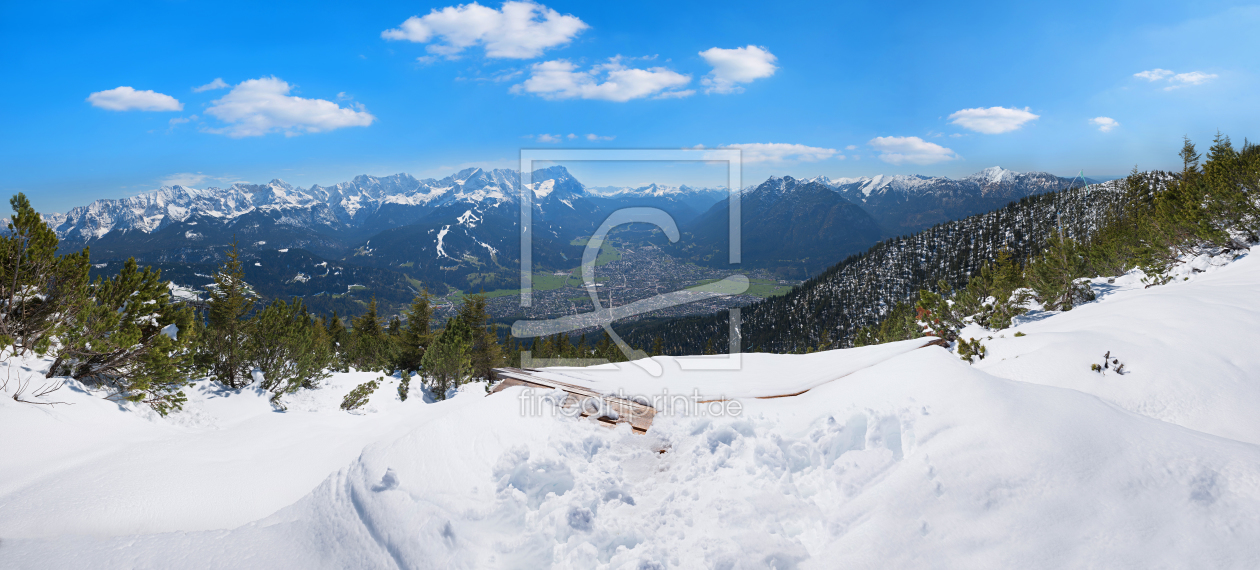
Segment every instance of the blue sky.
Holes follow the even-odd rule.
[[[175,181],[198,187],[281,178],[297,185],[332,184],[365,173],[441,177],[466,166],[515,167],[521,147],[644,148],[745,145],[745,183],[776,174],[837,177],[905,173],[962,176],[989,166],[1102,176],[1172,166],[1183,133],[1205,145],[1218,129],[1240,141],[1260,130],[1255,94],[1260,86],[1260,5],[1230,2],[891,3],[693,2],[460,4],[415,2],[289,2],[5,3],[0,9],[0,60],[7,87],[0,91],[0,192],[26,192],[41,211],[61,211],[97,198],[129,196]],[[644,169],[588,170],[587,184],[708,183],[704,169]]]

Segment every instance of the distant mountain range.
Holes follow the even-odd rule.
[[[333,186],[295,187],[282,181],[201,189],[174,185],[129,198],[99,201],[45,218],[58,233],[66,250],[90,246],[94,264],[131,258],[177,271],[179,264],[212,267],[235,238],[249,258],[285,249],[303,257],[298,265],[307,268],[326,260],[341,268],[362,267],[399,274],[386,281],[443,289],[443,284],[463,290],[515,288],[519,282],[521,191],[529,191],[533,202],[533,262],[540,271],[576,266],[582,248],[571,243],[586,236],[614,210],[626,207],[657,207],[671,214],[686,236],[669,250],[686,259],[709,265],[725,265],[728,230],[726,189],[651,184],[640,188],[586,187],[560,165],[534,172],[531,185],[522,189],[517,170],[470,168],[442,179],[417,179],[404,173],[385,177],[361,176]],[[959,180],[920,176],[881,176],[846,179],[774,177],[742,191],[744,266],[770,268],[786,276],[803,278],[866,248],[885,237],[911,233],[938,223],[997,208],[1015,199],[1069,187],[1072,181],[1044,173],[1017,173],[995,167]],[[268,278],[288,284],[276,292],[294,290],[293,279],[306,274],[295,269],[293,277],[267,271]],[[317,284],[300,281],[302,291],[318,289]]]
[[[853,254],[862,252],[881,239],[914,233],[938,224],[997,209],[1020,198],[1092,183],[1090,179],[1067,179],[1044,173],[1018,173],[995,166],[962,179],[909,175],[865,177],[848,179],[773,177],[759,185],[742,191],[742,266],[773,269],[780,276],[805,279]],[[681,240],[674,251],[701,264],[726,265],[728,218],[727,201],[722,201],[684,227],[688,237]]]
[[[1123,179],[1044,193],[1004,205],[996,209],[936,225],[914,233],[885,240],[816,274],[789,292],[741,308],[741,343],[745,352],[798,352],[829,343],[842,347],[852,346],[854,335],[861,327],[875,324],[888,316],[898,302],[913,302],[920,290],[938,290],[940,281],[954,288],[964,287],[981,266],[1003,249],[1010,251],[1015,261],[1022,263],[1041,253],[1051,236],[1062,235],[1080,241],[1088,239],[1126,207],[1128,199]],[[618,329],[632,346],[654,346],[658,341],[666,354],[699,354],[709,346],[727,346],[730,317],[720,313],[687,317],[644,319]],[[1153,186],[1173,178],[1167,173],[1147,173]],[[1018,177],[991,170],[989,179]],[[800,184],[803,190],[818,182]]]

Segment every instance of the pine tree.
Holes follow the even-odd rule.
[[[84,307],[60,336],[60,347],[48,376],[64,372],[79,380],[109,386],[113,391],[111,399],[145,402],[162,414],[180,407],[186,399],[182,390],[192,372],[190,355],[194,334],[192,309],[173,302],[167,282],[161,279],[160,272],[145,268],[142,272],[132,257],[124,265],[121,271],[111,279],[98,278],[92,285]]]
[[[470,355],[473,340],[473,331],[462,319],[455,317],[448,320],[445,328],[440,331],[422,358],[422,368],[432,381],[432,393],[437,400],[445,399],[448,390],[457,387],[467,381],[473,372]]]
[[[334,310],[331,316],[325,322],[325,330],[327,338],[334,355],[334,362],[340,371],[346,372],[349,361],[349,334],[340,318]]]
[[[1081,303],[1093,299],[1092,289],[1087,285],[1076,282],[1084,276],[1086,267],[1084,257],[1078,246],[1072,239],[1051,237],[1048,248],[1040,257],[1033,260],[1027,268],[1028,282],[1036,297],[1046,310],[1059,310],[1066,311]]]
[[[423,356],[426,349],[432,341],[432,334],[430,330],[430,322],[432,315],[431,296],[426,289],[415,297],[406,316],[407,322],[405,327],[401,334],[398,368],[405,371],[413,372],[420,369]]]
[[[409,385],[411,378],[410,373],[404,369],[400,375],[400,382],[398,388],[398,393],[401,401],[406,401],[409,396]]]
[[[502,366],[504,358],[502,348],[499,344],[498,336],[487,312],[485,295],[480,294],[465,296],[458,312],[458,318],[471,329],[470,363],[472,370],[472,378],[488,382],[494,381],[493,368]]]
[[[388,340],[377,312],[377,305],[375,297],[373,297],[366,312],[354,320],[350,334],[351,353],[350,362],[359,370],[379,370],[390,364]]]
[[[1248,143],[1244,143],[1243,153],[1236,150],[1228,137],[1218,133],[1208,154],[1208,160],[1202,169],[1201,180],[1207,195],[1207,213],[1217,231],[1217,244],[1237,246],[1229,241],[1231,231],[1246,236],[1247,241],[1256,241],[1260,228],[1260,189],[1260,154]]]
[[[225,261],[214,277],[215,287],[210,293],[207,305],[207,337],[203,347],[208,356],[211,376],[230,388],[239,388],[249,384],[252,379],[249,368],[248,343],[251,335],[250,324],[247,318],[254,305],[253,295],[245,281],[237,243],[234,241]]]
[[[249,345],[250,364],[263,372],[263,388],[272,392],[277,396],[295,391],[300,388],[310,388],[327,376],[326,370],[332,362],[331,350],[325,333],[311,317],[306,308],[299,299],[294,299],[292,304],[277,299],[254,315],[250,329],[252,333]]]
[[[43,355],[50,348],[54,335],[74,319],[75,314],[85,306],[88,284],[89,254],[86,248],[80,252],[60,256],[56,254],[59,242],[56,234],[32,207],[24,194],[19,193],[10,200],[14,213],[7,226],[8,232],[0,237],[0,307],[0,348],[12,349],[11,354],[35,353]]]

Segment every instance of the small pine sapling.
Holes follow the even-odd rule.
[[[346,395],[340,407],[344,410],[351,411],[358,409],[368,402],[371,395],[379,386],[378,380],[374,380],[359,385]]]
[[[401,401],[406,401],[409,393],[409,383],[411,379],[409,371],[403,370],[400,376],[400,383],[398,387],[398,393]]]
[[[974,358],[978,357],[982,361],[987,353],[987,348],[978,340],[973,337],[968,340],[958,340],[958,348],[961,359],[970,363],[974,362]]]

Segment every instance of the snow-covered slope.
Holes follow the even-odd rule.
[[[1251,255],[1219,267],[1197,259],[1171,284],[1143,289],[1132,275],[1095,283],[1103,298],[1064,314],[1036,313],[986,342],[990,355],[973,367],[943,348],[844,350],[802,356],[744,355],[746,367],[719,375],[686,373],[666,358],[664,376],[648,379],[632,362],[610,372],[551,370],[607,391],[739,396],[737,400],[695,406],[688,397],[662,409],[646,437],[557,415],[545,394],[514,387],[489,397],[475,384],[445,403],[397,402],[391,386],[376,393],[373,411],[358,417],[328,408],[354,381],[337,377],[332,388],[303,394],[313,412],[241,413],[230,408],[262,405],[252,394],[195,396],[200,421],[146,419],[75,392],[75,406],[39,407],[0,401],[0,432],[12,435],[0,466],[0,566],[7,568],[368,568],[766,568],[1257,568],[1260,562],[1260,434],[1260,352],[1253,349],[1259,322],[1260,257]],[[1127,375],[1089,371],[1106,350],[1126,364]],[[810,387],[800,396],[766,399],[749,396]],[[333,450],[362,445],[362,453],[320,451],[316,438]],[[222,514],[213,520],[199,513],[207,504]],[[128,485],[124,473],[149,483]]]
[[[1059,315],[1033,314],[1014,327],[983,341],[991,353],[975,367],[1004,378],[1071,389],[1092,394],[1123,409],[1209,434],[1260,445],[1260,352],[1256,348],[1260,338],[1260,255],[1250,254],[1235,263],[1225,263],[1235,252],[1218,257],[1199,256],[1182,265],[1168,284],[1146,289],[1139,270],[1113,280],[1096,279],[1093,286],[1104,299]],[[1107,353],[1124,365],[1123,374],[1091,371],[1090,364],[1102,364]],[[977,330],[963,330],[963,336],[980,336]]]

